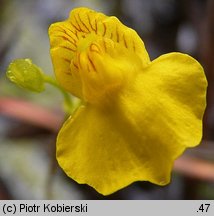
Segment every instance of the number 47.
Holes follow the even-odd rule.
[[[201,204],[199,208],[199,211],[204,212],[205,209],[205,212],[209,212],[208,211],[210,204]]]

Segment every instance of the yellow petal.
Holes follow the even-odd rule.
[[[121,89],[125,88],[131,80],[135,79],[137,73],[141,71],[143,67],[143,63],[139,57],[135,52],[128,50],[119,44],[113,42],[109,39],[99,37],[84,51],[80,53],[74,58],[73,62],[78,66],[80,75],[81,76],[83,100],[87,102],[101,106],[105,106],[110,103],[113,103]]]
[[[93,187],[100,193],[106,195],[114,192],[130,184],[135,181],[148,181],[160,185],[164,185],[170,182],[170,174],[173,162],[187,147],[191,147],[196,145],[200,142],[202,133],[202,118],[205,107],[205,102],[206,80],[201,65],[189,56],[177,53],[172,53],[164,55],[152,62],[143,72],[138,74],[135,80],[131,80],[129,86],[118,96],[118,100],[110,106],[101,109],[97,107],[87,104],[79,109],[75,116],[67,121],[62,128],[58,136],[57,143],[57,158],[60,165],[64,170],[68,176],[80,183],[85,183]]]
[[[60,23],[52,24],[49,29],[49,33],[51,49],[50,51],[51,53],[52,61],[57,81],[59,82],[59,84],[74,95],[80,98],[82,97],[80,77],[75,64],[74,66],[71,61],[73,58],[77,48],[76,42],[77,44],[76,33],[71,28],[70,30],[70,26],[69,22],[64,22]],[[71,71],[71,67],[73,68]]]
[[[112,16],[105,19],[101,22],[98,23],[98,32],[97,34],[105,38],[111,39],[113,42],[118,43],[123,46],[130,51],[131,51],[135,52],[141,59],[144,67],[145,66],[149,64],[150,60],[148,54],[146,50],[143,42],[139,36],[133,29],[129,28],[121,23],[116,17]]]
[[[108,39],[115,43],[119,44],[128,50],[135,53],[141,60],[144,66],[148,65],[150,61],[148,54],[146,50],[143,42],[134,30],[131,29],[122,24],[116,17],[108,17],[101,13],[96,12],[87,8],[77,8],[72,10],[68,19],[63,22],[60,22],[52,24],[49,29],[50,42],[51,46],[51,55],[55,73],[57,79],[62,86],[67,90],[78,97],[82,98],[82,81],[80,76],[79,69],[73,61],[74,57],[76,56],[90,46],[91,43],[96,42],[96,37],[94,37],[95,41],[92,40],[94,35],[98,36],[102,38]]]
[[[141,180],[154,182],[161,185],[169,182],[169,177],[172,163],[168,158],[163,155],[158,155],[165,152],[161,148],[158,154],[154,153],[154,149],[148,147],[149,143],[143,143],[139,136],[124,120],[114,109],[110,110],[98,110],[88,106],[86,107],[81,107],[73,119],[70,119],[65,123],[58,136],[57,143],[57,159],[59,164],[68,176],[72,178],[80,184],[85,183],[95,188],[100,193],[104,195],[110,194],[126,186],[135,181]]]
[[[187,55],[179,53],[171,53],[161,56],[155,60],[146,68],[144,68],[143,73],[138,74],[136,81],[132,87],[124,91],[124,92],[118,100],[120,105],[121,113],[129,119],[128,121],[144,136],[144,134],[149,135],[152,142],[147,140],[148,144],[156,147],[157,148],[167,148],[165,155],[169,154],[170,158],[175,159],[181,154],[185,147],[192,147],[197,145],[200,143],[202,135],[202,120],[206,104],[206,93],[207,83],[202,66],[194,59]]]

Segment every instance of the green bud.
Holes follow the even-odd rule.
[[[40,92],[44,91],[44,85],[45,83],[43,73],[39,67],[32,63],[33,62],[29,59],[16,59],[9,64],[7,71],[7,77],[13,82],[19,86],[28,90],[36,92]]]

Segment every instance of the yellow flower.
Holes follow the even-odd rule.
[[[52,24],[49,29],[52,59],[56,77],[62,87],[82,100],[83,104],[72,117],[67,120],[58,134],[57,143],[57,159],[59,164],[68,176],[81,184],[85,183],[96,189],[99,193],[107,195],[125,187],[135,181],[148,181],[160,185],[168,185],[174,160],[188,147],[193,147],[199,144],[202,136],[202,119],[206,104],[205,100],[207,83],[203,69],[197,61],[188,55],[180,53],[171,53],[163,55],[153,61],[150,60],[143,42],[135,31],[125,26],[115,17],[110,17],[86,8],[78,8],[71,11],[70,17],[65,21]]]

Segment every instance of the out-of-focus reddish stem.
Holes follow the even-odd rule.
[[[174,171],[178,172],[187,177],[190,177],[195,179],[207,181],[212,182],[214,182],[214,163],[213,163],[210,161],[203,160],[201,159],[195,158],[192,156],[187,156],[185,155],[176,160],[174,166]]]
[[[58,113],[48,109],[32,103],[17,99],[1,98],[0,99],[0,114],[14,118],[30,124],[48,129],[54,132],[57,132],[63,120],[63,114]]]

